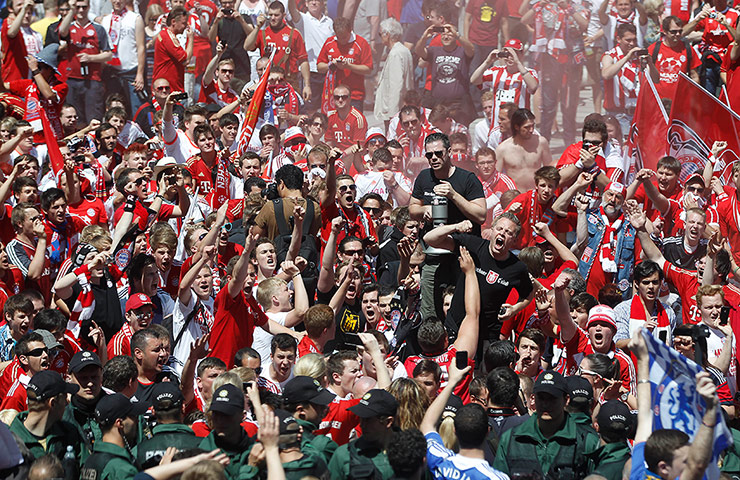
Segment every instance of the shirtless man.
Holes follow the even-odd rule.
[[[497,161],[496,170],[505,173],[513,179],[521,191],[529,190],[535,187],[534,174],[540,167],[550,165],[552,160],[548,142],[545,138],[534,132],[535,118],[533,113],[527,109],[518,109],[511,118],[511,125],[512,137],[504,141],[497,147],[496,152]]]

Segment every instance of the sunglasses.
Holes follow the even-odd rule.
[[[364,250],[360,249],[356,249],[358,250],[345,250],[343,253],[348,256],[352,256],[356,255],[359,256],[364,254]]]
[[[37,220],[43,220],[43,215],[39,214],[39,215],[32,217],[29,219],[31,222],[35,222]]]
[[[136,317],[140,319],[147,319],[152,318],[153,314],[153,312],[143,312],[139,313],[134,311],[135,312],[133,312]]]
[[[380,138],[376,138],[368,141],[368,145],[383,145],[385,144],[385,140]]]
[[[41,347],[32,350],[26,353],[26,356],[31,357],[39,357],[43,355],[44,353],[48,354],[50,350],[46,347]]]
[[[136,186],[140,186],[144,184],[146,182],[146,178],[144,177],[139,177],[138,179],[133,182]]]
[[[413,125],[415,125],[420,121],[417,119],[412,119],[410,120],[402,121],[401,124],[406,127]]]
[[[341,194],[347,191],[355,191],[356,189],[356,185],[352,184],[353,185],[343,185],[337,188]]]
[[[171,87],[167,86],[159,86],[161,87],[156,87],[155,90],[160,91],[171,91]]]
[[[363,207],[364,210],[372,214],[378,214],[382,212],[381,208],[377,207]]]
[[[440,150],[438,151],[426,152],[425,155],[428,160],[430,160],[435,156],[436,156],[441,159],[444,158],[445,150]]]
[[[224,70],[223,68],[221,71],[221,73],[226,74],[234,74],[234,70],[228,69]]]
[[[600,377],[601,375],[593,371],[588,370],[580,368],[579,368],[578,372],[582,375],[584,374],[589,375]]]
[[[668,30],[668,33],[672,35],[679,35],[682,33],[682,29],[674,29],[672,30]]]
[[[349,97],[349,95],[335,95],[333,96],[334,100],[347,100]]]
[[[324,128],[324,126],[322,122],[315,122],[311,124],[311,126]]]

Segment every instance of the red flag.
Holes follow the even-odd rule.
[[[253,95],[237,137],[237,148],[236,150],[237,156],[240,156],[246,151],[258,120],[259,114],[262,108],[264,102],[264,98],[267,90],[267,82],[270,72],[273,58],[276,50],[273,50],[268,64],[261,78]]]
[[[712,144],[716,141],[727,141],[727,147],[720,155],[717,166],[723,183],[728,183],[731,176],[732,164],[739,159],[740,151],[740,141],[737,136],[740,125],[740,117],[726,105],[695,83],[686,74],[680,73],[676,94],[671,107],[671,115],[668,130],[668,153],[678,159],[682,164],[680,179],[683,183],[690,174],[697,171],[701,173],[710,154]]]
[[[667,148],[668,117],[655,87],[650,76],[642,72],[639,79],[640,87],[635,111],[628,138],[628,156],[630,163],[628,178],[632,178],[633,174],[642,168],[656,170],[658,160],[665,155]]]
[[[42,109],[41,114],[41,119],[45,142],[47,146],[51,167],[55,176],[58,177],[59,172],[64,168],[64,160],[59,147],[57,138],[50,124],[45,112]]]

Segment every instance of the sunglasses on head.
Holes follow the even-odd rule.
[[[33,349],[26,353],[26,356],[35,357],[39,357],[43,355],[44,353],[48,354],[50,350],[46,347],[38,347],[40,348]]]
[[[428,160],[430,160],[435,156],[436,156],[441,159],[444,158],[445,151],[443,150],[437,150],[439,151],[426,152],[425,155]]]

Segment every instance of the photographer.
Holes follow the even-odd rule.
[[[212,45],[218,38],[223,46],[223,52],[222,59],[229,59],[233,61],[233,77],[241,79],[249,79],[251,72],[251,62],[248,54],[242,47],[247,36],[254,28],[250,17],[237,12],[235,0],[222,0],[221,8],[216,15],[214,22],[208,33],[208,39]],[[205,74],[203,83],[207,85]]]

